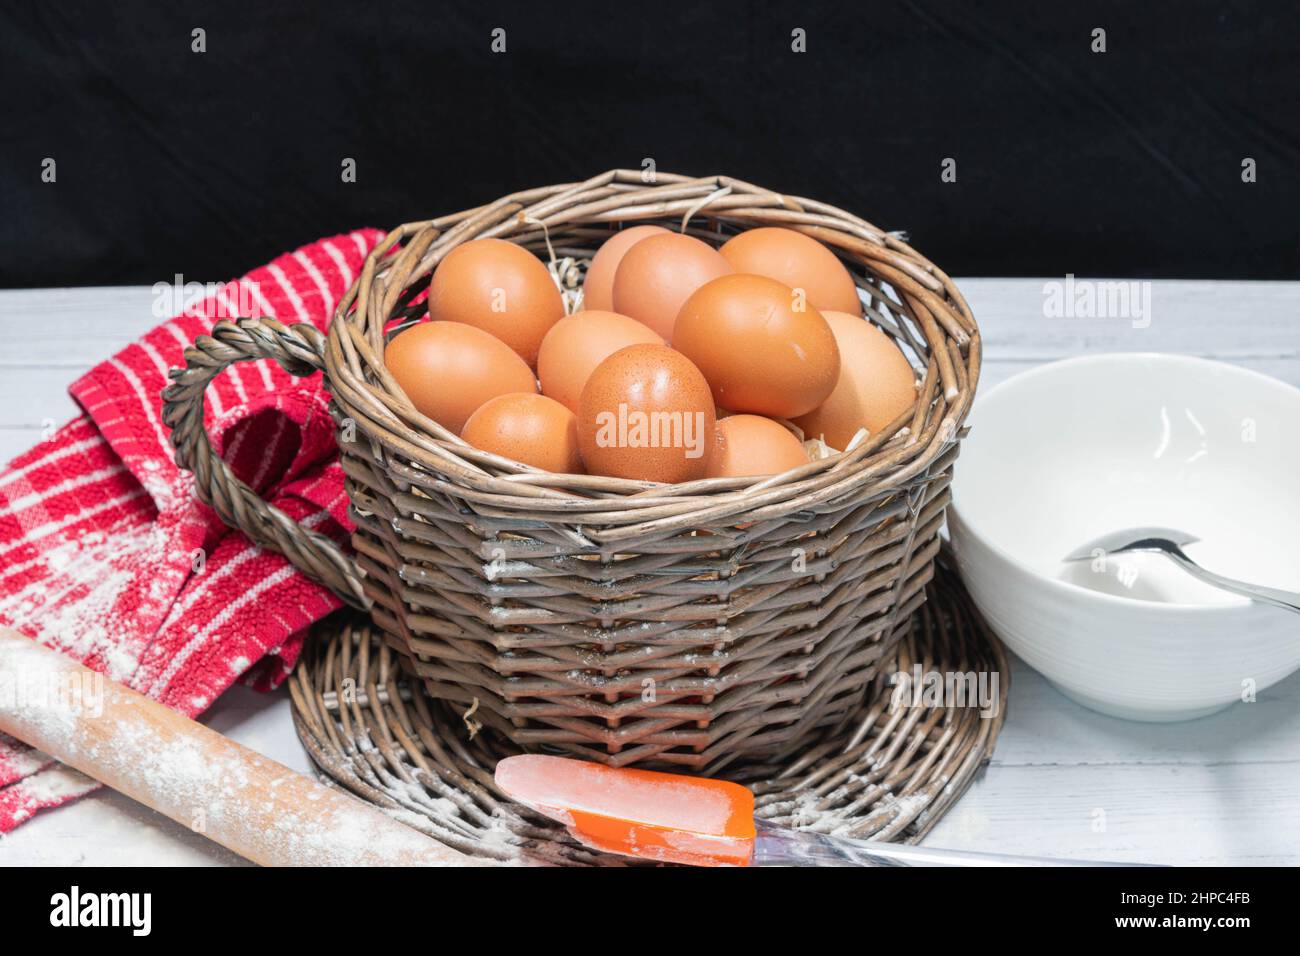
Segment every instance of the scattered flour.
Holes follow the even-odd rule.
[[[150,606],[160,610],[172,595],[173,584],[166,575],[155,573],[166,564],[167,533],[155,523],[132,518],[107,531],[90,531],[68,538],[31,561],[7,569],[6,576],[14,576],[44,566],[45,574],[39,574],[32,582],[0,597],[0,620],[79,660],[99,656],[109,677],[129,685],[138,668],[149,635],[138,634],[138,620],[150,618]]]

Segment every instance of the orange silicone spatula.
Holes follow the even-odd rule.
[[[608,852],[654,860],[704,866],[748,864],[753,853],[756,834],[753,795],[747,788],[731,782],[625,768],[613,768],[595,763],[542,755],[519,755],[500,760],[495,771],[496,782],[508,796],[564,824],[580,842]]]
[[[942,850],[851,839],[777,827],[754,819],[754,798],[748,788],[727,781],[624,768],[544,755],[519,755],[500,760],[494,778],[508,796],[563,824],[580,842],[602,851],[650,860],[701,866],[745,865],[852,866],[1123,866],[1132,864],[1071,861]]]

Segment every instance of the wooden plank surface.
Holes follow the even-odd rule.
[[[927,840],[931,845],[1041,855],[1177,863],[1300,864],[1300,674],[1266,691],[1257,701],[1199,721],[1165,725],[1138,724],[1100,716],[1072,703],[1019,661],[1014,661],[1007,722],[993,762]],[[1171,351],[1234,362],[1300,386],[1300,283],[1157,281],[1150,284],[1150,325],[1128,318],[1054,318],[1047,315],[1043,279],[958,279],[980,323],[986,352],[982,388],[1047,360],[1110,351]],[[65,387],[82,372],[156,323],[150,287],[0,291],[0,461],[6,461],[41,438],[42,429],[76,414]],[[101,793],[68,808],[44,814],[0,841],[0,866],[27,863],[236,864],[230,853],[115,794]],[[303,771],[309,765],[291,727],[287,694],[261,695],[237,687],[220,699],[204,719],[252,748]]]

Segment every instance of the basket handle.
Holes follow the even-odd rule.
[[[200,336],[185,352],[186,367],[170,370],[171,383],[163,391],[162,422],[170,428],[177,466],[195,474],[194,490],[202,501],[212,506],[225,523],[241,531],[257,544],[281,554],[306,575],[327,586],[350,605],[365,610],[372,604],[362,588],[361,574],[353,559],[330,539],[307,528],[265,500],[233,474],[227,463],[214,452],[204,426],[204,394],[209,382],[234,363],[272,358],[289,374],[302,377],[324,368],[324,335],[308,322],[286,326],[272,318],[244,318],[217,322],[211,335]]]

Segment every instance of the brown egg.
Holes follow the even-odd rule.
[[[586,273],[583,285],[583,310],[613,311],[613,287],[616,271],[624,256],[631,246],[642,239],[658,234],[668,234],[668,230],[658,225],[643,225],[627,228],[616,232],[604,242],[593,257]]]
[[[486,402],[469,417],[461,434],[463,440],[476,447],[548,471],[558,473],[583,473],[583,468],[578,446],[576,417],[572,411],[552,399],[533,393],[513,393],[495,397]]]
[[[706,469],[706,477],[729,477],[762,476],[779,474],[806,463],[808,459],[802,444],[789,429],[767,417],[745,414],[736,414],[717,422],[715,440]]]
[[[506,343],[531,366],[535,368],[538,349],[547,331],[565,315],[563,299],[547,268],[538,257],[514,243],[492,238],[473,240],[454,247],[437,266],[429,287],[428,306],[431,319],[459,322],[480,328]]]
[[[644,323],[671,343],[673,326],[681,306],[690,295],[710,280],[733,272],[732,268],[715,249],[698,239],[684,235],[671,233],[646,238],[634,244],[623,257],[615,275],[613,290],[614,310]]]
[[[728,241],[718,250],[737,272],[766,276],[793,288],[803,290],[809,304],[816,310],[836,310],[861,316],[862,308],[854,281],[842,261],[828,248],[813,238],[794,230],[775,227],[764,227],[744,231]]]
[[[714,407],[708,384],[698,369],[681,354],[663,345],[639,344],[619,350],[599,364],[583,389],[578,417],[579,439],[583,459],[589,473],[648,481],[675,483],[704,477],[707,457],[714,440]]]
[[[618,350],[634,344],[664,344],[661,337],[642,323],[617,313],[595,310],[585,310],[560,320],[547,334],[539,351],[538,370],[542,392],[577,413],[582,390],[593,370],[606,358]]]
[[[801,301],[802,311],[796,310],[793,291],[778,281],[754,275],[736,274],[714,279],[695,292],[683,306],[676,323],[674,346],[699,367],[709,382],[717,405],[734,412],[748,412],[779,418],[790,418],[812,411],[831,394],[839,374],[840,358],[834,335],[821,313]]]
[[[458,435],[472,412],[489,399],[506,393],[536,391],[537,386],[532,372],[520,357],[501,341],[475,327],[451,322],[426,322],[400,332],[385,346],[384,364],[418,410]]]
[[[824,403],[810,412],[793,420],[809,439],[820,438],[835,449],[843,451],[859,428],[865,427],[873,436],[916,402],[915,371],[891,338],[865,320],[856,316],[832,311],[824,313],[837,341],[841,357],[841,373],[835,389]]]

